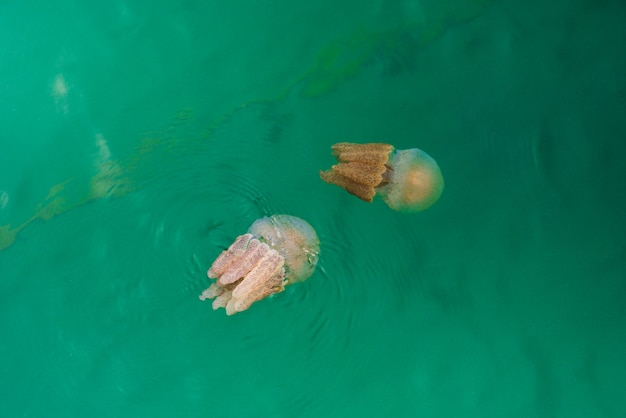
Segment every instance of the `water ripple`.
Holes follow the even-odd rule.
[[[321,371],[331,369],[344,378],[367,370],[371,356],[367,351],[366,336],[371,333],[370,324],[409,310],[419,296],[419,272],[413,271],[423,254],[423,245],[411,232],[417,225],[396,215],[380,202],[369,205],[346,194],[338,204],[319,206],[302,205],[299,213],[291,213],[289,200],[302,200],[282,195],[292,179],[283,170],[298,163],[288,157],[307,153],[288,144],[287,130],[275,141],[265,141],[263,119],[251,112],[240,112],[207,140],[175,145],[140,162],[137,168],[137,192],[127,197],[139,215],[141,228],[147,236],[147,241],[165,261],[160,263],[162,279],[153,286],[164,286],[176,295],[168,304],[168,309],[180,309],[178,320],[194,328],[194,344],[209,346],[215,358],[197,365],[198,370],[214,370],[214,361],[223,361],[230,365],[228,378],[237,384],[237,374],[246,375],[245,385],[264,384],[265,376],[286,365],[296,368],[286,387],[273,388],[286,411],[296,412],[311,408],[317,397],[342,397],[342,391],[332,382],[320,393],[302,393],[294,396],[290,387],[298,384],[306,387],[307,379],[327,380]],[[228,317],[221,311],[213,312],[208,304],[198,302],[197,296],[208,284],[206,272],[211,262],[258,218],[278,213],[288,213],[305,218],[316,228],[321,242],[321,254],[316,272],[307,282],[289,286],[284,292],[257,303],[247,311]],[[153,310],[152,314],[164,315],[163,321],[176,321],[176,315]],[[318,181],[316,174],[298,179],[302,181]],[[289,398],[281,399],[280,393],[290,393]]]

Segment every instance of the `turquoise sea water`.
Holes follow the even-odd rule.
[[[0,417],[626,417],[626,288],[625,157],[626,117],[626,6],[618,0],[565,2],[390,0],[351,2],[233,1],[229,2],[117,1],[105,2],[0,1]],[[309,280],[230,318],[197,297],[208,284],[206,271],[218,254],[257,219],[282,212],[304,218],[316,229],[321,241],[320,263]],[[392,143],[398,150],[419,147],[437,159],[447,183],[441,200],[425,212],[410,215],[393,212],[380,199],[369,205],[318,178],[334,162],[329,147],[339,141]]]

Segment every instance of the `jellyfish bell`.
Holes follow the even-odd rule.
[[[319,238],[310,224],[300,218],[288,215],[276,215],[256,220],[250,227],[248,233],[258,237],[262,241],[266,243],[285,258],[285,278],[288,284],[305,281],[312,275],[316,267],[320,246]]]
[[[315,269],[319,252],[319,240],[314,229],[302,219],[287,215],[277,215],[256,220],[245,234],[238,236],[228,249],[222,252],[213,263],[207,273],[208,277],[217,280],[199,296],[201,300],[213,299],[212,309],[225,308],[228,315],[247,310],[253,303],[276,293],[282,292],[287,285],[303,281],[310,277]]]
[[[389,165],[394,168],[388,171],[388,183],[378,187],[377,191],[390,208],[403,212],[416,212],[425,210],[437,202],[443,192],[444,182],[441,171],[435,160],[422,150],[416,148],[407,150],[397,150],[390,158]]]
[[[320,172],[320,177],[326,182],[340,186],[350,193],[370,203],[378,193],[391,209],[403,212],[416,212],[424,210],[433,205],[440,197],[444,187],[443,176],[435,160],[423,151],[416,148],[407,150],[395,150],[392,145],[381,143],[360,144],[344,143],[339,143],[332,146],[333,153],[337,158],[339,163],[332,166],[330,170]]]

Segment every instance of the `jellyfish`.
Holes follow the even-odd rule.
[[[350,193],[367,202],[372,202],[376,195],[380,195],[387,205],[394,210],[402,212],[417,212],[422,211],[433,205],[439,199],[444,187],[444,180],[436,161],[425,152],[416,148],[405,150],[397,150],[390,144],[378,143],[358,144],[343,142],[332,145],[333,153],[339,163],[332,166],[328,171],[320,171],[320,177],[326,182],[340,186]]]
[[[213,309],[225,308],[228,316],[248,309],[253,303],[269,296],[283,291],[287,285],[305,281],[312,275],[316,267],[320,248],[319,240],[315,231],[305,220],[289,215],[275,215],[255,220],[246,233],[237,237],[227,250],[223,251],[212,264],[207,273],[209,279],[218,279],[199,295],[201,300],[213,299],[212,305]]]

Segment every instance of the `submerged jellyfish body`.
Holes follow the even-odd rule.
[[[380,195],[390,208],[403,212],[415,212],[422,211],[433,205],[439,199],[444,187],[443,176],[435,160],[423,151],[416,148],[407,150],[395,150],[392,145],[381,143],[357,144],[343,142],[332,146],[333,152],[339,163],[332,166],[330,170],[320,172],[320,177],[326,182],[340,186],[350,193],[367,202],[372,202],[376,194]]]
[[[214,310],[224,306],[228,315],[247,310],[253,303],[276,293],[282,292],[286,285],[304,281],[312,275],[316,267],[319,251],[319,240],[315,231],[308,223],[301,219],[290,215],[276,215],[256,220],[244,235],[238,236],[230,247],[219,255],[208,271],[207,276],[218,280],[201,293],[200,300],[214,299],[212,306]]]

